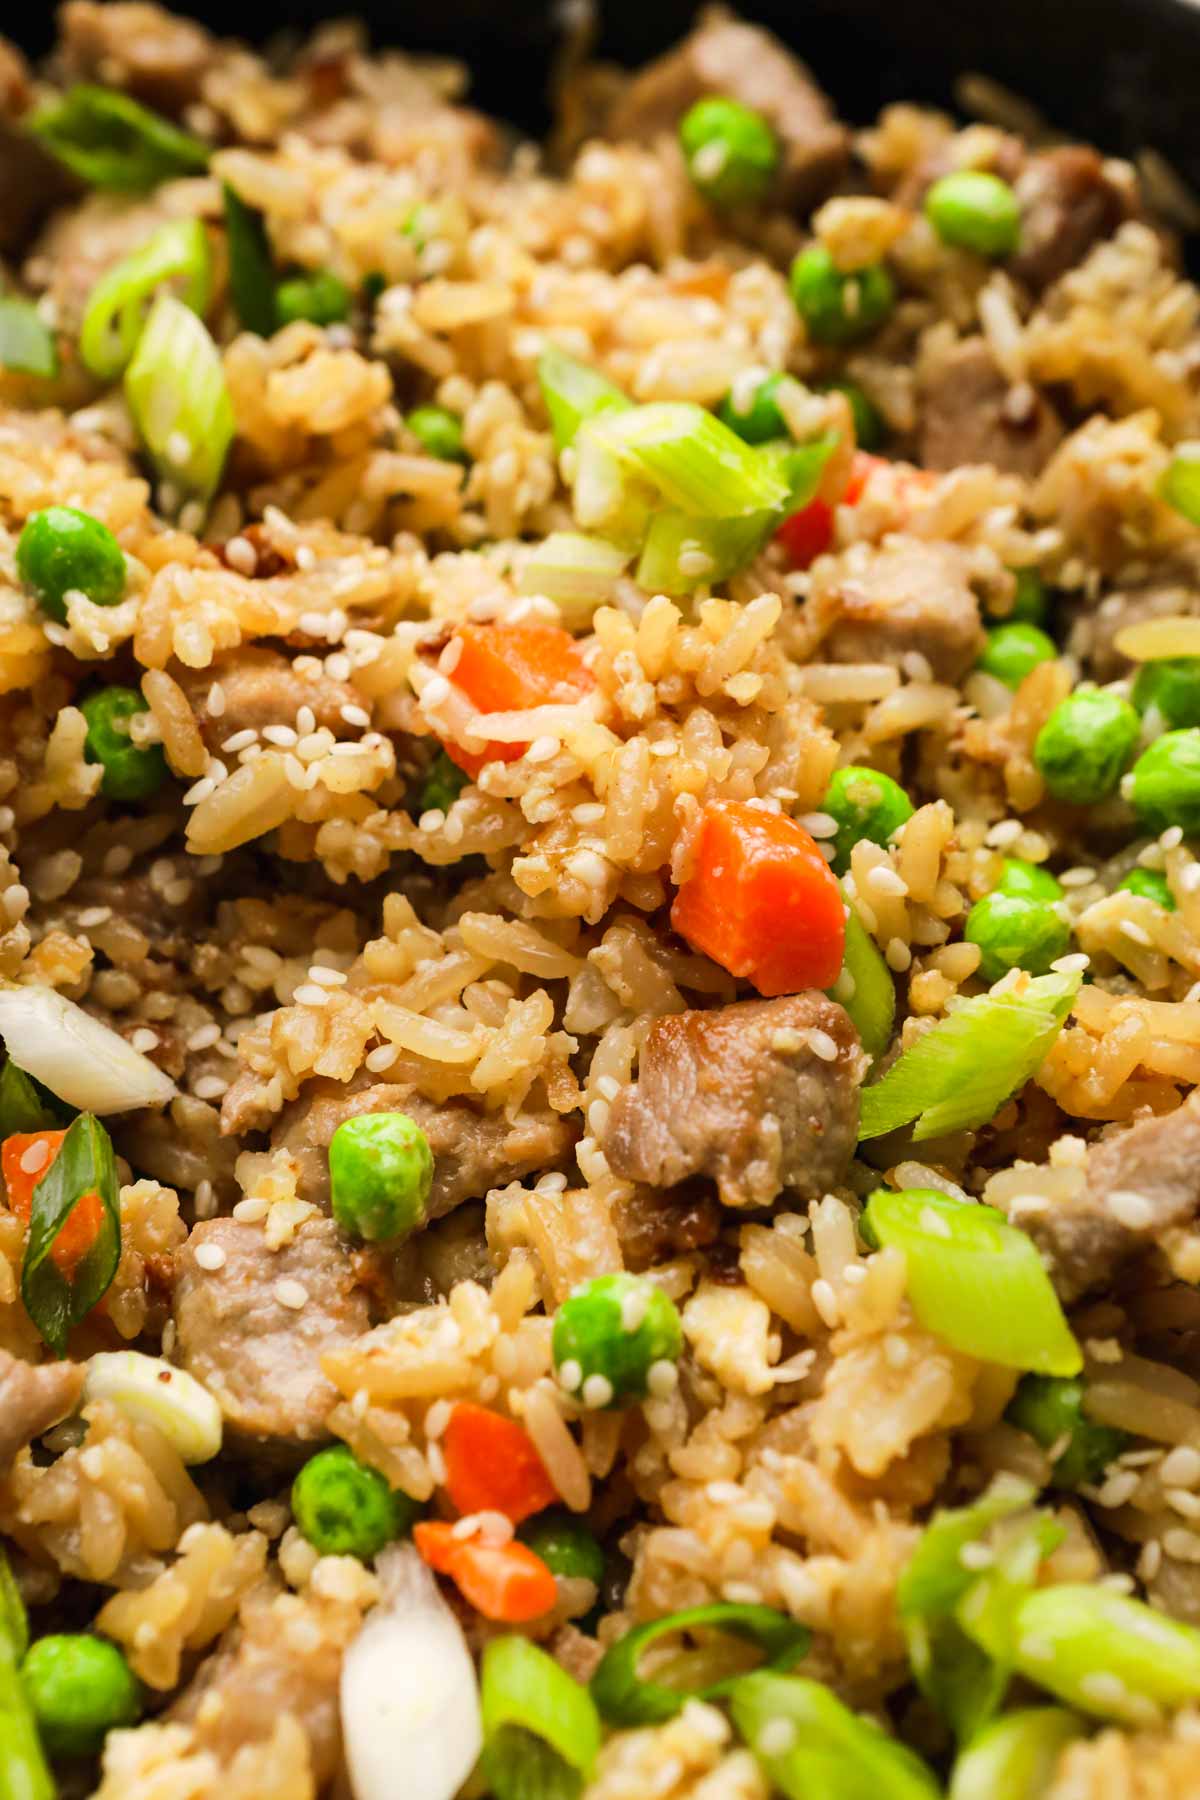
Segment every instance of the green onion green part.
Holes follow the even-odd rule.
[[[158,295],[125,376],[126,401],[160,481],[185,497],[206,504],[217,488],[235,429],[233,409],[225,382],[220,353],[201,320],[179,300],[167,294]]]
[[[495,1800],[575,1800],[600,1748],[601,1723],[592,1695],[544,1651],[523,1636],[494,1638],[486,1647],[481,1664],[480,1697],[483,1733],[482,1768]]]
[[[240,323],[247,330],[267,338],[273,333],[278,323],[276,304],[276,276],[272,254],[262,215],[246,204],[229,184],[224,183],[222,193],[229,262],[230,295]]]
[[[74,1116],[73,1111],[14,1063],[11,1058],[6,1058],[0,1068],[0,1142],[11,1135],[63,1128]]]
[[[108,1290],[121,1256],[121,1230],[115,1160],[111,1139],[94,1114],[82,1113],[69,1125],[58,1154],[33,1191],[30,1224],[21,1274],[21,1294],[27,1312],[44,1339],[59,1357],[65,1355],[68,1335]],[[99,1195],[103,1220],[93,1243],[68,1276],[61,1271],[49,1253],[76,1203],[91,1191]]]
[[[668,504],[687,512],[711,518],[734,518],[781,508],[790,501],[790,485],[773,460],[743,441],[709,411],[688,402],[656,402],[622,412],[608,411],[592,421],[591,428],[602,445],[637,477],[649,483]]]
[[[0,368],[13,373],[51,379],[59,373],[59,361],[55,336],[42,319],[35,304],[30,300],[15,296],[2,296],[0,300]]]
[[[1159,483],[1159,493],[1162,499],[1193,525],[1200,525],[1200,442],[1178,445]]]
[[[1086,1732],[1084,1724],[1074,1713],[1056,1707],[1039,1707],[1016,1710],[986,1726],[964,1749],[953,1766],[947,1800],[1040,1800],[1048,1792],[1063,1751]]]
[[[145,191],[172,177],[201,173],[208,167],[209,147],[125,94],[83,83],[37,110],[26,127],[70,171],[93,188],[117,191]]]
[[[812,1638],[807,1629],[781,1612],[758,1604],[715,1602],[670,1614],[636,1627],[610,1645],[592,1677],[591,1691],[602,1715],[611,1725],[628,1726],[658,1723],[674,1716],[689,1698],[711,1699],[728,1694],[741,1676],[733,1676],[699,1687],[670,1685],[666,1681],[642,1678],[638,1672],[638,1661],[645,1651],[659,1639],[685,1633],[720,1631],[748,1641],[762,1652],[766,1667],[778,1670],[790,1668],[806,1654]],[[679,1659],[686,1669],[686,1655]]]
[[[629,556],[623,549],[600,538],[581,533],[563,531],[551,533],[531,552],[521,569],[517,584],[518,594],[544,596],[556,602],[568,627],[588,627],[595,608],[610,599],[614,585],[629,563]]]
[[[211,297],[211,259],[207,236],[199,218],[171,220],[158,228],[141,248],[109,269],[94,286],[89,295],[80,334],[80,352],[87,369],[100,380],[113,380],[123,372],[133,355],[153,296],[169,281],[183,304],[202,317]]]
[[[735,1723],[771,1783],[784,1800],[939,1800],[940,1786],[924,1761],[870,1720],[852,1712],[822,1682],[758,1670],[739,1679],[730,1690],[731,1711]]]
[[[28,1628],[25,1611],[4,1551],[0,1547],[0,1800],[55,1800],[58,1790],[48,1765],[31,1704],[19,1667],[28,1647]]]
[[[1009,1422],[1030,1434],[1044,1450],[1056,1449],[1050,1483],[1057,1488],[1072,1489],[1098,1480],[1106,1469],[1132,1442],[1125,1432],[1091,1421],[1084,1411],[1085,1386],[1077,1379],[1031,1374],[1023,1377],[1005,1415]]]
[[[1174,1619],[1140,1601],[1099,1585],[1064,1584],[1035,1590],[1019,1605],[1014,1622],[1016,1668],[1027,1678],[1086,1714],[1135,1726],[1154,1720],[1158,1709],[1172,1711],[1200,1698],[1200,1630]]]
[[[896,1007],[895,983],[886,962],[851,904],[846,917],[844,960],[841,974],[829,995],[841,1004],[858,1032],[863,1049],[872,1057],[880,1057],[891,1043]]]
[[[606,412],[628,410],[633,404],[621,389],[601,374],[553,344],[541,354],[537,369],[539,384],[550,419],[556,449],[560,452],[573,443],[581,425]]]

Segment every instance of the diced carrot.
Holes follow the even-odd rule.
[[[28,1224],[31,1216],[34,1191],[56,1158],[66,1135],[65,1130],[44,1130],[34,1133],[10,1135],[0,1146],[0,1165],[11,1211]],[[84,1194],[70,1211],[51,1249],[51,1256],[64,1275],[70,1276],[94,1243],[103,1224],[104,1212],[99,1195],[93,1191]],[[44,1145],[45,1153],[39,1160],[29,1152]]]
[[[482,713],[518,711],[542,705],[574,702],[594,686],[594,679],[584,663],[575,639],[560,627],[537,624],[467,624],[458,625],[454,634],[462,649],[449,678],[473,706]],[[495,741],[476,753],[449,739],[443,747],[453,762],[474,778],[487,761],[514,761],[522,755],[528,744]]]
[[[838,977],[844,956],[845,909],[839,884],[810,834],[792,818],[745,802],[718,799],[705,805],[692,846],[692,870],[678,891],[671,913],[672,926],[695,948],[769,997],[812,988],[829,988]]]
[[[557,1600],[557,1585],[549,1568],[530,1548],[515,1540],[502,1544],[487,1544],[478,1537],[457,1538],[451,1525],[442,1521],[422,1521],[415,1525],[413,1535],[419,1554],[432,1569],[451,1578],[466,1600],[485,1618],[506,1623],[523,1623],[548,1613]]]
[[[792,569],[807,569],[816,558],[830,547],[833,535],[833,510],[823,499],[815,498],[802,508],[785,519],[775,534],[775,540],[782,548]]]
[[[818,496],[786,519],[775,533],[775,540],[782,548],[791,568],[805,569],[832,545],[835,508]],[[847,482],[838,504],[856,506],[863,498],[873,478],[886,470],[894,481],[897,498],[903,502],[914,502],[937,481],[936,475],[906,463],[892,461],[858,450],[853,457]]]
[[[461,1515],[489,1510],[498,1511],[517,1523],[551,1505],[558,1496],[527,1431],[519,1424],[490,1409],[462,1401],[454,1407],[442,1440],[446,1471],[446,1486],[451,1500]]]

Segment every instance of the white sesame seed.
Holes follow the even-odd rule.
[[[444,704],[451,694],[451,685],[443,676],[434,675],[427,681],[422,689],[420,697],[422,704],[428,707],[434,707]]]
[[[1153,947],[1153,941],[1149,933],[1139,924],[1127,919],[1120,922],[1120,931],[1133,942],[1143,947],[1149,948]]]
[[[879,864],[869,871],[867,877],[867,885],[879,894],[901,898],[906,897],[909,891],[908,885],[898,873],[887,864]]]
[[[301,1282],[291,1278],[285,1278],[276,1282],[272,1290],[277,1301],[290,1310],[299,1311],[306,1305],[308,1298],[308,1291]]]
[[[819,1028],[814,1027],[809,1029],[807,1036],[810,1049],[821,1060],[827,1062],[836,1062],[839,1053],[836,1041],[830,1034]]]
[[[336,988],[345,984],[349,978],[344,971],[322,965],[313,964],[308,968],[308,978],[319,985],[331,988]]]
[[[398,1047],[389,1043],[377,1047],[368,1053],[364,1060],[366,1067],[373,1073],[384,1071],[396,1061],[400,1053]]]
[[[132,1034],[130,1041],[132,1048],[142,1054],[149,1054],[159,1047],[159,1036],[157,1032],[147,1027],[141,1027]]]
[[[186,1048],[190,1051],[200,1051],[210,1048],[218,1042],[221,1036],[221,1028],[215,1021],[197,1028],[189,1036],[186,1041]]]
[[[220,1245],[213,1243],[201,1243],[195,1250],[195,1260],[199,1267],[209,1272],[215,1272],[221,1269],[226,1264],[226,1253]]]
[[[217,1100],[223,1098],[228,1089],[228,1082],[219,1075],[208,1074],[200,1076],[194,1083],[192,1090],[197,1098],[208,1101]]]
[[[183,805],[188,806],[196,806],[209,797],[215,790],[217,785],[211,776],[202,776],[183,794]]]
[[[893,937],[888,942],[885,952],[885,959],[892,970],[899,973],[905,972],[910,968],[912,961],[912,954],[910,949],[899,937]]]
[[[431,808],[421,813],[417,821],[419,830],[428,833],[439,831],[445,824],[446,820],[445,810],[440,808]]]
[[[19,1160],[22,1171],[28,1174],[37,1174],[50,1159],[50,1146],[44,1138],[28,1145],[22,1153]]]
[[[1007,819],[999,822],[988,830],[985,841],[991,847],[1001,848],[1015,843],[1024,831],[1024,824],[1018,819]]]
[[[1160,835],[1158,841],[1163,850],[1169,851],[1179,846],[1183,840],[1183,828],[1177,824],[1165,829]]]
[[[371,725],[370,714],[363,707],[352,704],[346,704],[340,710],[340,717],[346,723],[354,727],[367,728]]]
[[[265,740],[273,745],[284,748],[293,747],[297,741],[297,732],[292,727],[282,724],[271,724],[262,728],[261,735]]]
[[[1096,871],[1090,867],[1076,866],[1063,872],[1058,878],[1060,884],[1065,890],[1090,885],[1096,878]]]
[[[828,839],[836,836],[839,828],[837,820],[826,812],[814,811],[801,816],[797,822],[816,839]]]
[[[1101,1706],[1120,1706],[1128,1697],[1127,1689],[1119,1677],[1109,1671],[1097,1670],[1086,1674],[1079,1681],[1080,1692],[1087,1699]]]
[[[583,1383],[581,1392],[584,1405],[591,1409],[600,1409],[609,1405],[613,1398],[614,1390],[611,1382],[603,1375],[594,1374],[587,1377]]]
[[[1179,1445],[1172,1449],[1164,1458],[1159,1472],[1164,1483],[1175,1488],[1191,1488],[1200,1484],[1200,1452],[1188,1445]]]
[[[579,1362],[573,1359],[568,1359],[559,1366],[558,1373],[558,1378],[561,1385],[567,1392],[574,1393],[580,1388],[583,1378],[582,1368]]]
[[[1135,1471],[1123,1470],[1107,1478],[1097,1493],[1098,1504],[1107,1509],[1115,1509],[1125,1505],[1137,1490],[1140,1478]]]
[[[311,706],[304,704],[298,710],[296,716],[296,730],[300,737],[306,736],[316,730],[316,719],[315,714]]]
[[[207,698],[207,710],[213,718],[222,717],[226,709],[226,697],[224,689],[220,682],[214,681],[209,690]]]
[[[224,753],[235,754],[257,742],[258,733],[256,729],[247,727],[235,732],[227,739],[222,742],[221,748]]]
[[[671,1394],[678,1385],[679,1375],[677,1365],[668,1359],[660,1359],[651,1364],[647,1373],[647,1387],[650,1394],[657,1399],[664,1399]]]
[[[105,906],[97,906],[81,910],[77,916],[77,925],[84,930],[91,929],[102,925],[110,920],[112,916],[112,908]]]
[[[329,1001],[329,994],[327,990],[315,984],[309,983],[297,987],[292,996],[294,1004],[319,1008],[327,1005]]]
[[[1078,952],[1065,955],[1052,962],[1050,967],[1053,971],[1065,974],[1084,971],[1090,966],[1090,958],[1086,953]]]
[[[836,1329],[841,1322],[840,1308],[837,1295],[831,1283],[826,1278],[819,1278],[812,1283],[811,1294],[814,1305],[824,1324],[830,1329]]]
[[[190,460],[192,453],[192,442],[183,431],[174,431],[168,436],[165,446],[166,459],[177,468],[185,468]]]
[[[639,1284],[624,1295],[620,1303],[621,1326],[624,1333],[635,1333],[645,1321],[653,1291],[648,1287]]]
[[[1127,1190],[1114,1190],[1108,1195],[1107,1208],[1117,1222],[1134,1231],[1144,1230],[1152,1224],[1154,1219],[1154,1210],[1151,1202],[1142,1194]]]
[[[543,735],[534,739],[525,752],[525,758],[528,763],[538,764],[550,761],[560,752],[561,744],[559,739],[550,735]]]

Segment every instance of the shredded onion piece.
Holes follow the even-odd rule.
[[[69,1105],[101,1116],[140,1108],[165,1105],[177,1092],[173,1081],[111,1028],[51,988],[37,985],[0,987],[0,1036],[17,1065]]]
[[[1173,615],[1143,621],[1123,627],[1114,636],[1114,648],[1136,662],[1188,656],[1200,656],[1200,617]]]

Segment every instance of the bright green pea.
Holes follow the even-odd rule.
[[[1039,732],[1034,747],[1034,761],[1050,792],[1059,799],[1079,806],[1101,801],[1114,791],[1136,744],[1141,730],[1139,715],[1129,702],[1112,693],[1094,689],[1080,689],[1059,703]]]
[[[626,1273],[598,1276],[578,1288],[557,1308],[552,1333],[553,1358],[560,1385],[590,1408],[610,1408],[647,1396],[656,1364],[674,1365],[682,1351],[682,1330],[678,1312],[670,1297],[647,1277]]]
[[[322,1555],[349,1555],[367,1561],[395,1538],[409,1531],[419,1508],[407,1495],[392,1489],[381,1473],[361,1462],[346,1445],[336,1445],[315,1454],[302,1466],[293,1483],[291,1501],[294,1520],[301,1533]]]
[[[838,380],[817,384],[817,392],[837,391],[844,394],[850,406],[854,424],[856,444],[859,448],[869,452],[877,451],[885,443],[887,428],[883,415],[863,389],[851,380]]]
[[[1001,623],[988,632],[986,646],[976,666],[1014,691],[1034,667],[1057,657],[1059,651],[1053,640],[1037,626],[1018,621]]]
[[[690,178],[699,192],[715,206],[722,208],[757,204],[766,197],[780,159],[780,143],[773,129],[761,115],[729,97],[711,96],[697,100],[680,121],[679,135]]]
[[[1049,902],[996,890],[975,903],[968,914],[964,929],[965,940],[977,944],[981,951],[981,971],[988,982],[995,982],[1015,967],[1036,975],[1045,974],[1054,962],[1066,952],[1071,938],[1070,928]]]
[[[33,592],[43,612],[61,624],[67,620],[65,596],[72,591],[80,591],[97,606],[114,606],[123,598],[126,581],[125,559],[117,540],[105,525],[88,513],[70,507],[52,506],[30,516],[21,533],[16,552],[17,571],[22,582]]]
[[[1146,663],[1139,668],[1131,694],[1132,704],[1144,715],[1153,707],[1160,716],[1166,728],[1174,729],[1200,726],[1200,657],[1188,656],[1161,659]]]
[[[434,1160],[424,1133],[412,1119],[400,1112],[380,1112],[359,1115],[343,1122],[333,1134],[328,1151],[332,1208],[336,1221],[346,1233],[372,1242],[405,1238],[424,1223],[426,1206],[432,1186]]]
[[[53,1758],[96,1754],[110,1730],[135,1724],[141,1712],[141,1688],[117,1645],[89,1633],[45,1636],[30,1646],[20,1672],[46,1750]]]
[[[1097,1481],[1105,1468],[1130,1445],[1130,1438],[1125,1432],[1094,1423],[1083,1412],[1084,1384],[1080,1378],[1029,1374],[1023,1377],[1005,1415],[1009,1421],[1030,1434],[1044,1450],[1061,1442],[1065,1445],[1052,1464],[1052,1484],[1057,1487],[1073,1489]]]
[[[1117,891],[1127,891],[1150,900],[1168,912],[1177,910],[1177,905],[1165,875],[1160,870],[1138,867],[1131,870],[1119,884]]]
[[[457,767],[443,750],[438,753],[427,772],[419,796],[419,810],[421,814],[431,810],[448,811],[470,779],[464,771]]]
[[[993,891],[1007,895],[1052,902],[1063,898],[1063,889],[1052,873],[1043,867],[1017,858],[1005,858],[1003,865],[1003,872]]]
[[[815,243],[799,253],[792,264],[789,279],[791,295],[813,341],[824,344],[847,344],[871,335],[891,313],[895,302],[895,289],[891,275],[884,265],[878,264],[850,273],[839,272],[829,250]]]
[[[161,744],[135,745],[130,736],[128,722],[136,715],[144,715],[148,710],[141,693],[129,688],[113,686],[102,689],[86,698],[80,706],[88,726],[84,746],[85,761],[103,765],[101,792],[108,797],[124,801],[142,799],[157,791],[169,772]]]
[[[886,845],[896,830],[912,816],[914,808],[906,793],[891,777],[872,768],[852,765],[836,770],[820,808],[837,822],[838,830],[834,839],[835,854],[832,867],[840,875],[847,870],[854,844],[865,838],[881,846]]]
[[[1200,832],[1200,728],[1166,732],[1148,747],[1134,765],[1132,773],[1131,798],[1134,809],[1143,825],[1155,835],[1177,824],[1189,836]]]
[[[1011,571],[1015,575],[1016,589],[1012,611],[1009,615],[1009,622],[1023,623],[1045,628],[1050,615],[1050,604],[1048,592],[1040,573],[1036,567],[1028,566]]]
[[[1162,498],[1192,524],[1200,526],[1200,445],[1190,444],[1176,450],[1159,483],[1159,492]]]
[[[553,1574],[571,1578],[581,1577],[590,1580],[599,1588],[604,1579],[606,1566],[604,1550],[594,1536],[580,1520],[565,1510],[557,1509],[541,1514],[522,1526],[518,1534],[519,1538],[541,1558]]]
[[[924,211],[943,243],[994,258],[1011,254],[1018,246],[1020,234],[1020,206],[1012,187],[994,174],[985,171],[961,170],[946,175],[932,185],[925,196]]]
[[[405,422],[408,428],[417,438],[427,453],[441,460],[467,463],[469,459],[464,446],[461,420],[446,408],[430,404],[417,407],[408,414]]]
[[[320,327],[341,322],[348,317],[351,307],[351,294],[346,284],[330,271],[324,270],[295,277],[280,283],[276,296],[277,315],[281,325],[306,320]]]
[[[788,438],[788,427],[775,399],[779,386],[786,378],[783,372],[776,372],[764,378],[748,397],[749,405],[743,410],[736,406],[732,390],[721,402],[717,412],[720,419],[745,442],[759,446],[775,439]]]

